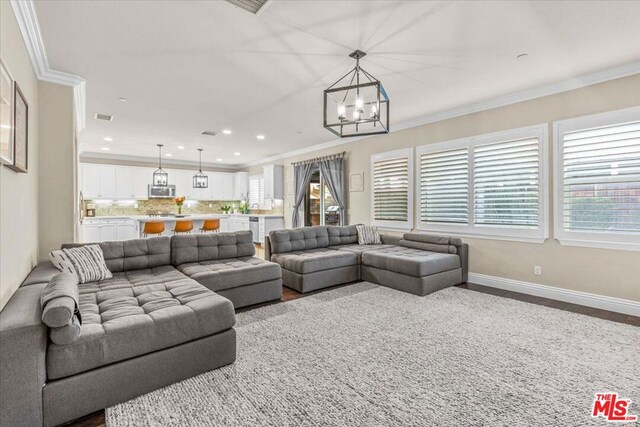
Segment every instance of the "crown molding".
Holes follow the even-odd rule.
[[[640,61],[635,61],[621,66],[606,69],[553,83],[500,96],[411,119],[393,124],[391,133],[449,119],[509,105],[572,90],[629,76],[640,73]],[[363,139],[375,137],[376,135],[337,139],[262,159],[258,161],[242,164],[243,168],[259,165],[338,146]]]
[[[33,0],[11,0],[11,5],[24,41],[29,56],[36,76],[39,80],[62,85],[73,87],[74,108],[75,122],[77,131],[84,129],[86,124],[86,107],[85,80],[78,76],[71,74],[54,70],[49,67],[47,56],[41,34]]]
[[[157,167],[158,161],[157,157],[130,156],[126,155],[86,152],[80,154],[79,158],[81,162],[92,163],[90,162],[114,161],[126,163],[144,164],[150,167]],[[162,158],[162,163],[163,167],[169,167],[174,166],[192,168],[197,171],[200,163],[192,161]],[[237,172],[243,169],[238,165],[234,165],[202,162],[202,169],[207,171],[216,170],[221,170]]]

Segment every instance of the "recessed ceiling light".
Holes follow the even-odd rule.
[[[224,160],[220,158],[219,158],[215,160],[219,161],[217,162],[221,162]]]
[[[120,97],[119,100],[121,102],[126,102],[128,101],[127,98],[123,97]]]
[[[166,153],[165,155],[166,157],[170,157],[173,155],[170,153]]]
[[[256,138],[260,140],[264,140],[265,138],[265,136],[263,135],[257,135]]]
[[[221,132],[224,134],[228,135],[232,133],[232,131],[228,129],[225,129]]]
[[[105,151],[109,151],[110,150],[109,147],[102,147],[102,150]]]
[[[516,59],[523,59],[529,56],[528,55],[527,53],[523,53],[518,55],[517,54]]]
[[[114,140],[113,139],[112,137],[104,137],[104,139],[103,137],[104,141],[110,142]]]
[[[180,145],[181,146],[177,146],[177,149],[182,150],[185,148],[184,146]]]
[[[233,154],[236,156],[240,156],[242,154],[239,152],[234,152]]]

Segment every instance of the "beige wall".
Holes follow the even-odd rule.
[[[61,242],[74,242],[77,209],[76,184],[76,165],[73,100],[73,88],[46,82],[39,82],[39,133],[40,137],[39,156],[39,213],[38,218],[39,240],[39,260],[47,260],[49,251],[59,249]]]
[[[324,150],[281,160],[275,163],[285,165],[285,182],[293,181],[292,162],[346,150],[346,173],[365,172],[365,191],[348,193],[348,223],[370,223],[370,154],[421,145],[542,123],[550,123],[557,120],[640,105],[640,74],[625,78],[498,108],[352,142]],[[470,244],[470,272],[478,273],[608,296],[640,301],[640,252],[609,250],[563,246],[553,239],[553,223],[550,222],[551,238],[543,244],[536,244],[480,239],[463,239]],[[292,196],[287,194],[285,202],[285,218],[287,226],[291,226]],[[543,276],[534,276],[533,271],[534,265],[542,265]],[[249,168],[249,173],[261,173],[262,165]],[[550,128],[549,151],[549,163],[552,155],[552,134]],[[549,216],[551,216],[553,200],[550,200]]]
[[[9,1],[0,1],[0,56],[15,80],[19,85],[29,105],[28,154],[28,173],[20,174],[0,165],[0,310],[4,305],[37,261],[38,240],[38,82],[35,75]]]

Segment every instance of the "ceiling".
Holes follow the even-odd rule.
[[[360,65],[383,82],[391,99],[391,124],[510,93],[559,81],[639,60],[640,2],[553,2],[299,1],[272,0],[257,16],[223,1],[36,1],[36,10],[50,68],[86,78],[87,128],[78,134],[81,155],[117,155],[156,158],[158,143],[163,143],[172,160],[197,161],[197,148],[203,148],[203,162],[238,166],[335,139],[322,125],[322,91],[354,65],[348,54],[358,48],[368,53]],[[230,129],[232,135],[202,136],[200,131]],[[113,114],[113,122],[95,121],[94,113]],[[256,140],[258,134],[266,135],[264,140]]]

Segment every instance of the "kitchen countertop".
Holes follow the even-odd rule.
[[[219,214],[187,214],[183,217],[167,216],[134,215],[128,216],[123,215],[115,216],[107,216],[85,217],[85,220],[103,220],[126,219],[131,219],[139,221],[163,221],[167,222],[179,220],[201,220],[215,218],[223,218],[234,217],[247,218],[251,217],[266,218],[284,218],[284,215],[264,214],[227,214],[221,213]]]

